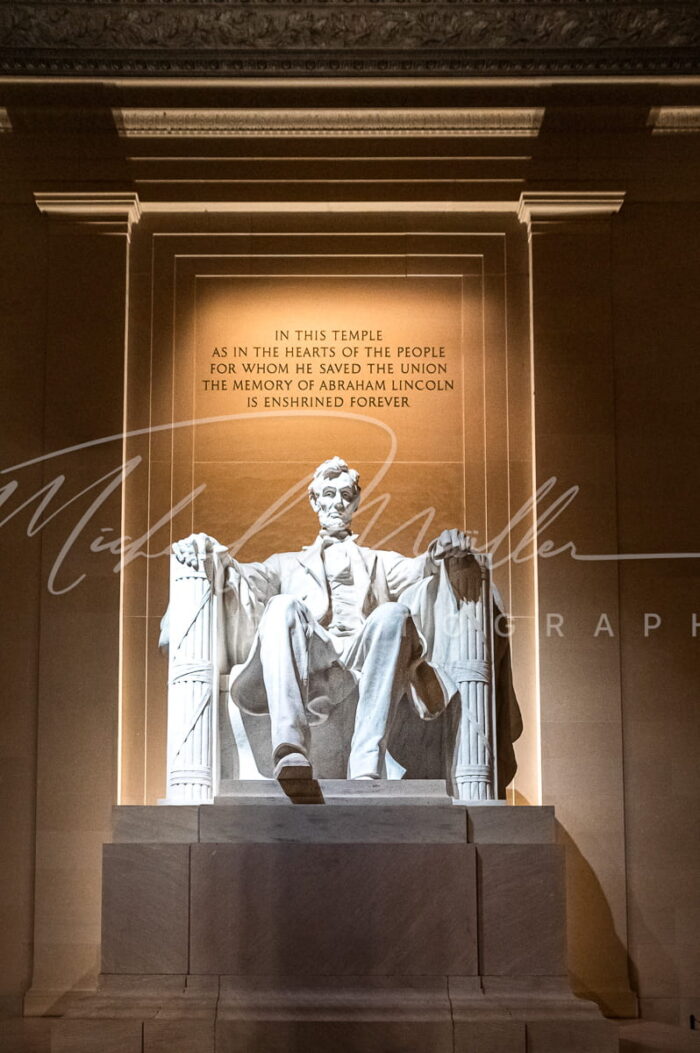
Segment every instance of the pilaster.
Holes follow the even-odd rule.
[[[138,197],[132,193],[35,193],[36,206],[47,218],[47,274],[43,486],[48,496],[43,512],[38,701],[35,929],[33,985],[24,1002],[28,1015],[50,1011],[65,990],[89,987],[99,965],[100,923],[99,861],[102,843],[108,838],[110,809],[116,798],[116,761],[119,733],[118,703],[121,581],[117,555],[104,544],[119,537],[122,515],[124,394],[130,234],[140,215]]]
[[[542,767],[542,803],[555,805],[565,841],[569,844],[569,964],[577,992],[603,991],[604,1007],[618,1016],[635,1011],[627,970],[627,924],[620,663],[615,446],[615,400],[611,298],[610,225],[623,203],[623,193],[600,191],[568,192],[523,192],[518,213],[529,234],[535,488],[540,492],[536,543]],[[599,628],[602,614],[612,629]]]

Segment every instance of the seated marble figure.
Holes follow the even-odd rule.
[[[172,546],[176,562],[197,572],[214,556],[217,562],[225,644],[231,665],[230,694],[232,702],[246,714],[269,714],[275,777],[288,789],[313,778],[310,744],[312,726],[324,722],[332,711],[352,698],[356,707],[347,774],[350,779],[378,779],[386,776],[388,739],[406,704],[425,721],[459,708],[463,731],[456,736],[452,779],[458,796],[492,798],[514,773],[512,742],[520,728],[504,646],[499,657],[492,654],[491,597],[487,561],[472,551],[471,536],[458,529],[444,530],[421,555],[411,557],[359,545],[351,523],[360,500],[359,474],[336,456],[318,466],[309,487],[309,498],[321,528],[314,542],[302,551],[276,554],[261,562],[240,563],[210,535],[194,534]],[[496,707],[492,703],[494,656],[504,674]],[[497,776],[495,752],[496,723],[503,725]]]

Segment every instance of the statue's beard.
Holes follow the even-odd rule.
[[[351,526],[351,517],[335,512],[327,512],[319,515],[319,524],[321,529],[331,534],[343,532],[349,533]]]

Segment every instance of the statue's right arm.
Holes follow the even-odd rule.
[[[225,546],[220,544],[216,539],[205,533],[193,533],[187,537],[174,543],[172,549],[174,557],[182,564],[201,571],[207,556],[215,552],[221,556],[223,562],[227,564],[230,559],[227,555],[227,550]]]
[[[205,562],[216,556],[220,572],[213,568],[212,584],[217,592],[221,591],[229,637],[229,653],[231,664],[243,660],[260,617],[269,598],[280,591],[279,562],[274,556],[262,563],[241,563],[229,555],[227,548],[210,535],[203,533],[194,533],[172,544],[172,556],[176,561],[199,572],[205,572]],[[164,652],[169,645],[170,627],[170,606],[162,620],[159,645]],[[170,605],[174,598],[171,594]]]
[[[188,566],[198,571],[204,571],[204,562],[207,556],[216,551],[226,552],[225,547],[220,545],[213,537],[202,533],[193,533],[186,538],[176,541],[172,547],[172,554],[175,559],[184,566]],[[174,600],[171,593],[169,604],[160,622],[160,635],[158,645],[161,652],[166,653],[170,643],[170,632],[171,610]]]
[[[172,545],[173,556],[182,564],[197,570],[203,570],[205,560],[213,554],[217,555],[225,573],[226,586],[236,588],[243,580],[253,592],[259,601],[264,601],[279,590],[277,567],[274,557],[264,562],[244,563],[233,558],[229,553],[227,547],[206,533],[194,533]]]

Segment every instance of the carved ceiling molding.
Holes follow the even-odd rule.
[[[368,109],[341,110],[337,109],[260,109],[254,110],[232,109],[140,109],[113,110],[116,125],[123,137],[230,137],[267,136],[300,137],[311,135],[325,137],[359,137],[430,136],[451,137],[479,136],[536,137],[539,131],[544,113],[542,108],[514,108]]]
[[[57,223],[56,229],[64,233],[87,233],[130,236],[132,226],[140,220],[142,212],[138,195],[133,192],[35,192],[34,197],[38,209]]]
[[[562,224],[566,224],[568,229],[572,221],[597,219],[609,217],[619,212],[624,202],[625,191],[523,191],[520,196],[517,213],[520,222],[527,224],[528,235],[562,229]]]
[[[225,0],[66,0],[15,0],[0,5],[0,70],[7,74],[111,76],[350,75],[619,75],[686,74],[700,72],[700,7],[695,0],[468,0]]]
[[[700,107],[682,106],[680,107],[659,107],[650,110],[649,121],[653,134],[695,134],[700,133]]]

